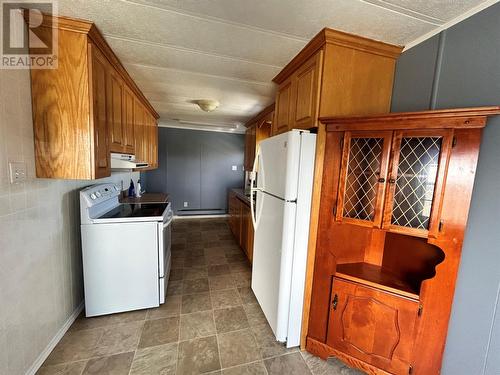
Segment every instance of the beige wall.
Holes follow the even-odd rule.
[[[95,182],[89,181],[35,179],[32,121],[31,113],[29,70],[0,70],[0,361],[0,374],[16,375],[26,373],[83,300],[83,289],[80,240],[79,233],[79,212],[78,189]],[[12,186],[8,180],[8,161],[25,161],[28,169],[27,183]],[[127,187],[132,173],[124,172],[100,181],[124,182]],[[137,180],[138,174],[133,175]]]

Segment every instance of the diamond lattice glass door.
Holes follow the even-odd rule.
[[[337,220],[349,221],[364,225],[380,225],[381,211],[390,143],[392,136],[391,132],[363,133],[346,133],[344,140],[343,161],[341,175],[341,183],[337,208]]]
[[[393,158],[393,166],[390,181],[391,187],[388,202],[391,206],[390,214],[386,215],[384,226],[395,228],[399,227],[401,231],[413,232],[413,234],[426,234],[430,227],[433,209],[436,202],[439,171],[439,166],[443,159],[443,145],[446,150],[449,138],[446,133],[426,134],[419,132],[401,132],[395,135],[395,154]]]

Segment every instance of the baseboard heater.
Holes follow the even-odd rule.
[[[222,215],[227,213],[228,212],[224,209],[181,209],[176,211],[176,215],[178,216],[205,215]]]

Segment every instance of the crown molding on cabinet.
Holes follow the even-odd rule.
[[[382,42],[359,36],[335,30],[328,28],[324,28],[288,63],[278,75],[273,78],[273,81],[278,84],[282,83],[286,78],[306,61],[326,44],[331,44],[346,47],[353,49],[367,52],[372,54],[379,55],[394,59],[398,58],[403,48],[402,46],[396,46]]]

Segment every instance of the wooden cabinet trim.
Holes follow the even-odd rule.
[[[356,49],[374,54],[381,55],[393,59],[397,59],[402,51],[403,47],[397,46],[346,33],[328,28],[324,28],[286,65],[280,73],[273,78],[273,82],[280,84],[286,80],[291,75],[307,60],[326,44],[332,44],[349,47],[349,48]]]
[[[121,62],[105,40],[101,33],[93,22],[86,20],[62,16],[56,16],[45,13],[40,26],[55,28],[68,31],[85,34],[89,37],[96,47],[99,48],[109,62],[121,76],[122,78],[132,90],[141,100],[155,118],[159,118],[158,114],[146,98],[142,92],[126,70]],[[31,19],[25,17],[26,21],[29,23]]]
[[[481,128],[486,125],[487,116],[500,114],[500,106],[487,106],[481,107],[448,109],[414,112],[403,112],[369,116],[351,116],[321,117],[320,121],[327,126],[327,131],[366,130],[386,130],[427,129],[438,129]]]

